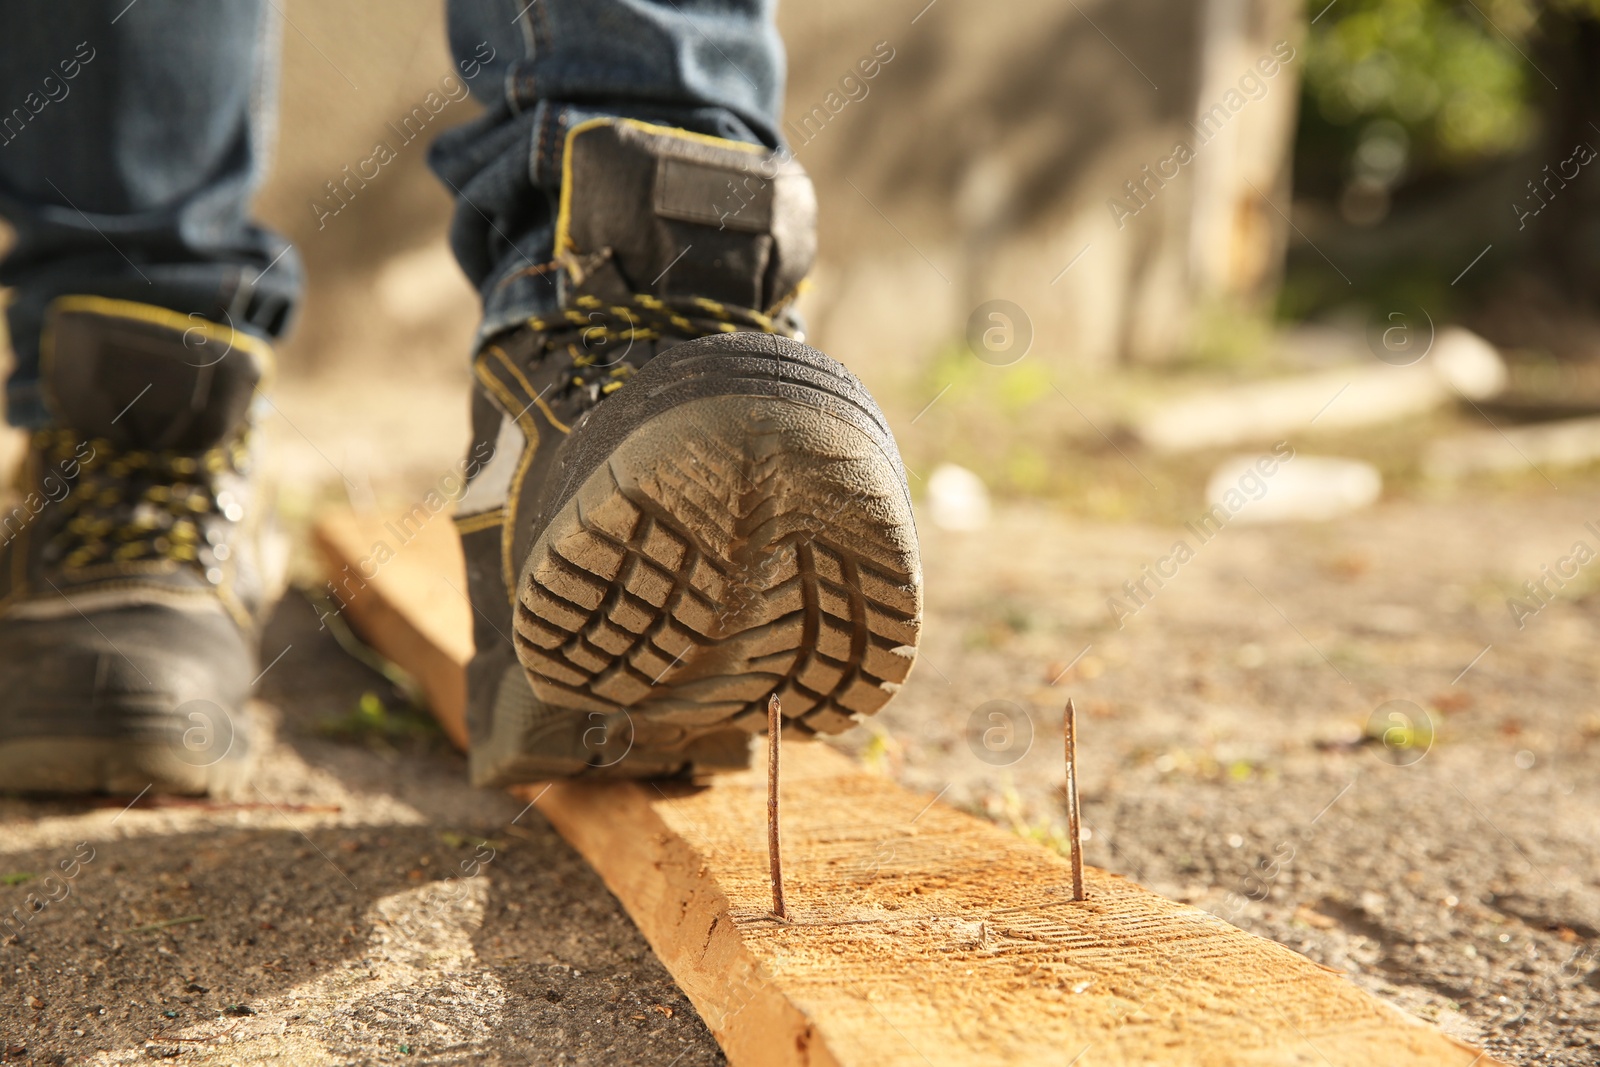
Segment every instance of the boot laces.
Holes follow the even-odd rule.
[[[652,343],[669,337],[686,340],[723,333],[760,332],[795,337],[795,330],[777,316],[782,312],[783,302],[766,312],[698,297],[665,299],[645,294],[634,294],[622,303],[612,303],[591,295],[579,295],[571,306],[548,315],[530,318],[527,324],[544,338],[544,353],[563,352],[571,358],[571,372],[562,383],[562,392],[586,394],[590,403],[621,388],[638,367],[627,359],[635,343]]]
[[[243,434],[229,442],[202,452],[157,451],[116,448],[108,439],[90,438],[91,456],[77,459],[78,472],[68,493],[59,503],[67,516],[45,548],[46,558],[69,571],[107,564],[162,561],[202,566],[201,551],[216,563],[227,559],[230,549],[216,533],[207,529],[204,519],[214,515],[235,523],[243,518],[243,504],[221,485],[224,474],[244,471],[249,453]],[[43,430],[35,434],[35,447],[55,464],[69,462],[83,441],[70,430]]]

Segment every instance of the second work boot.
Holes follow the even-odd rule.
[[[568,134],[556,245],[562,310],[488,342],[476,360],[473,461],[480,464],[458,514],[475,608],[477,652],[469,673],[471,776],[485,786],[563,776],[703,773],[747,765],[749,735],[765,728],[768,695],[780,694],[787,729],[801,735],[841,732],[888,701],[910,670],[921,624],[921,568],[904,469],[887,423],[866,390],[843,366],[799,342],[789,306],[814,257],[815,202],[809,180],[796,163],[757,147],[624,119],[581,123]]]
[[[67,296],[51,304],[42,341],[41,384],[54,425],[34,433],[16,505],[0,515],[0,790],[23,792],[199,792],[229,790],[240,782],[253,754],[245,706],[256,670],[256,632],[266,586],[258,569],[247,435],[251,402],[272,358],[265,341],[159,307],[92,296]]]

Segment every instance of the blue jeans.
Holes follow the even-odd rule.
[[[46,422],[37,386],[40,325],[49,301],[68,292],[102,295],[156,304],[275,338],[290,324],[302,287],[302,266],[287,240],[251,222],[247,207],[271,150],[282,17],[268,0],[0,0],[0,213],[16,230],[15,246],[0,264],[0,284],[13,289],[7,316],[16,365],[7,386],[7,420],[20,426]],[[429,164],[457,199],[450,237],[453,253],[483,298],[483,336],[554,307],[554,286],[532,267],[550,260],[565,130],[596,115],[633,117],[776,148],[785,61],[767,0],[450,0],[447,30],[457,65],[444,93],[471,92],[488,110],[479,119],[440,135],[430,149]],[[351,171],[324,198],[323,210],[334,214],[365,179]],[[397,121],[395,147],[429,117],[424,110],[413,127]]]

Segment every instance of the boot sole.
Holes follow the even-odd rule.
[[[786,735],[841,733],[889,701],[911,669],[920,628],[921,576],[909,499],[885,431],[789,395],[713,395],[678,403],[625,435],[556,512],[533,545],[519,581],[512,641],[538,702],[588,718],[590,751],[577,769],[624,775],[654,774],[672,766],[702,773],[746,760],[749,735],[765,729],[769,695],[782,698]],[[865,391],[826,356],[801,350],[835,369],[855,405]]]

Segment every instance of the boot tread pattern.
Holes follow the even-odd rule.
[[[916,558],[898,546],[885,520],[855,500],[844,499],[829,516],[789,505],[774,487],[796,482],[751,473],[735,508],[717,507],[716,494],[694,479],[657,478],[655,493],[622,482],[611,463],[597,470],[541,536],[519,590],[513,641],[538,697],[549,704],[585,711],[626,710],[659,726],[676,725],[685,740],[733,725],[753,733],[764,728],[766,696],[778,691],[788,723],[804,734],[840,732],[881,707],[907,677],[919,633],[920,585]]]

